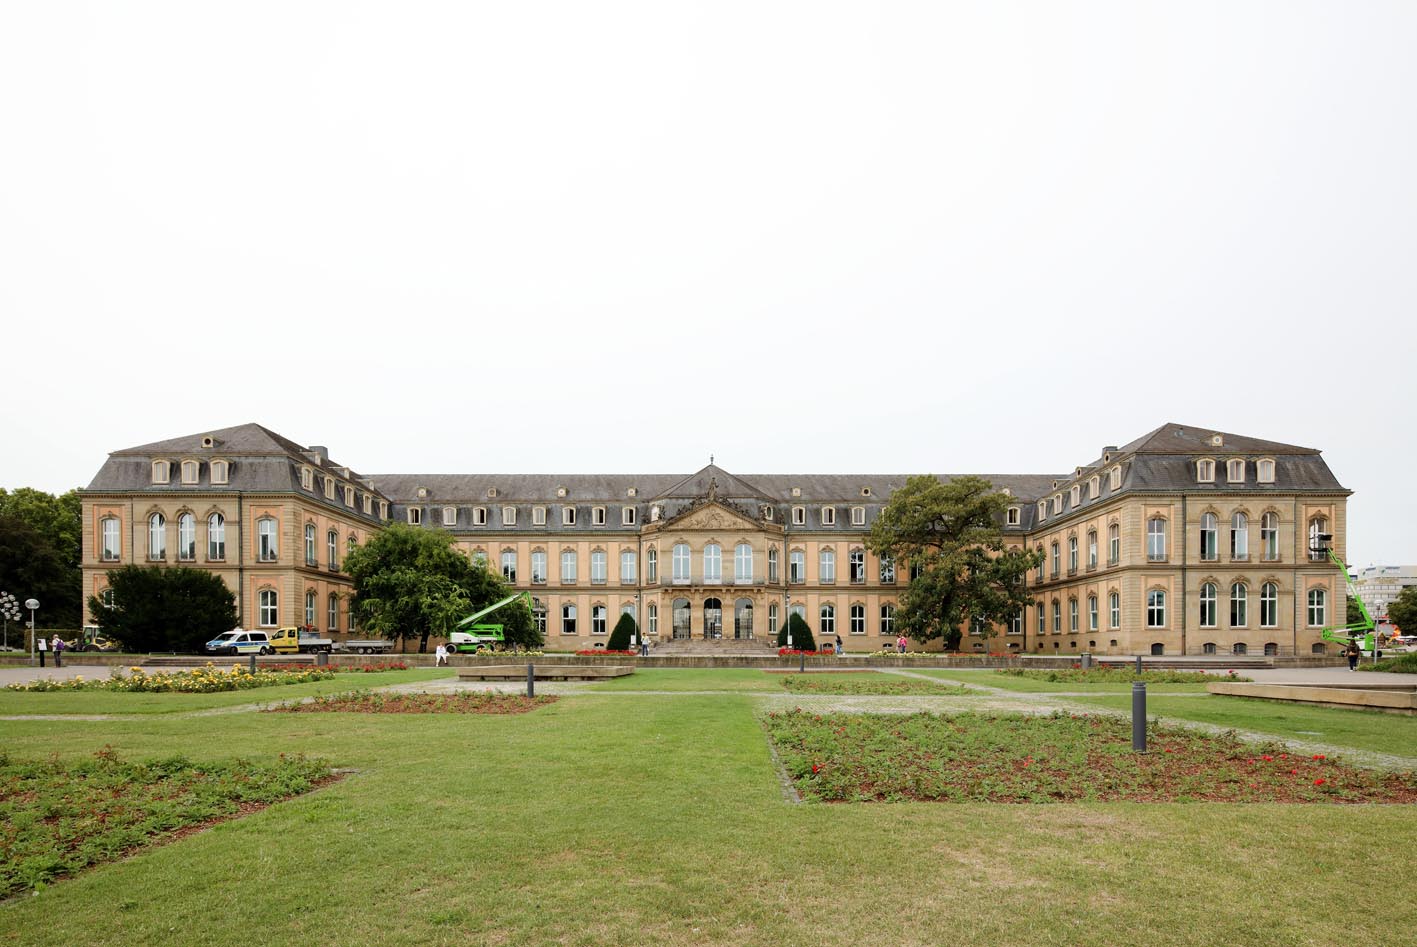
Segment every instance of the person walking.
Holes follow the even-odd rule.
[[[443,644],[438,644],[435,650],[435,666],[443,666],[448,663],[447,650]]]
[[[896,641],[898,653],[904,654],[906,652],[907,640],[904,635],[898,636],[897,643]]]
[[[1358,643],[1356,639],[1351,639],[1346,652],[1350,671],[1356,671],[1358,661],[1361,653]],[[56,665],[59,657],[56,653]]]
[[[55,633],[51,641],[51,646],[54,658],[54,666],[57,668],[62,667],[61,655],[66,643]]]
[[[834,649],[837,656],[840,657],[843,652],[843,640],[838,633],[835,638],[835,642]]]

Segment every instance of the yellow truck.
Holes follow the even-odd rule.
[[[285,654],[330,653],[333,648],[333,641],[306,630],[296,627],[278,628],[269,635],[269,643],[276,653]]]

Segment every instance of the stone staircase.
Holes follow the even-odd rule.
[[[747,656],[759,657],[776,655],[777,648],[774,637],[763,637],[748,639],[738,639],[728,638],[712,639],[694,638],[666,639],[651,648],[650,656],[683,657]]]

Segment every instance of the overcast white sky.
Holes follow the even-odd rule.
[[[1349,488],[1351,562],[1417,562],[1412,317],[1417,296],[1417,3],[1017,3],[648,3],[55,2],[0,6],[0,315],[3,319],[0,485],[62,490],[87,483],[112,449],[254,420],[365,472],[690,472],[714,455],[732,472],[1063,472],[1168,421],[1317,447]]]

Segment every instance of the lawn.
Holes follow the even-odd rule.
[[[781,692],[780,675],[753,668],[700,669],[696,668],[637,668],[634,674],[597,683],[590,688],[597,691],[675,691]]]
[[[1078,682],[1056,682],[998,674],[991,670],[953,669],[910,669],[911,674],[920,674],[953,682],[973,684],[1021,693],[1091,693],[1102,694],[1131,692],[1131,684],[1126,682],[1100,683]],[[1148,693],[1206,693],[1206,683],[1185,683],[1181,684],[1148,684]]]
[[[1277,703],[1220,695],[1170,699],[1152,697],[1148,688],[1147,716],[1189,720],[1272,735],[1275,739],[1334,744],[1375,752],[1417,758],[1417,717],[1362,710],[1329,708]],[[1071,704],[1130,711],[1131,697],[1066,697]]]
[[[1405,898],[1377,898],[1357,911],[1340,893],[1356,878],[1404,878],[1417,838],[1412,806],[1057,803],[1046,807],[968,803],[792,803],[785,795],[753,694],[621,696],[586,693],[517,715],[287,714],[153,715],[101,721],[0,721],[0,740],[12,758],[80,758],[109,745],[124,758],[271,759],[300,752],[358,772],[326,788],[78,876],[0,908],[0,941],[40,945],[452,944],[891,945],[1109,945],[1298,945],[1412,943],[1412,908]]]
[[[187,712],[250,704],[262,704],[399,683],[450,678],[455,673],[449,668],[436,668],[364,673],[340,673],[330,680],[309,683],[205,694],[78,692],[21,692],[0,688],[0,716],[33,715],[161,714]]]

